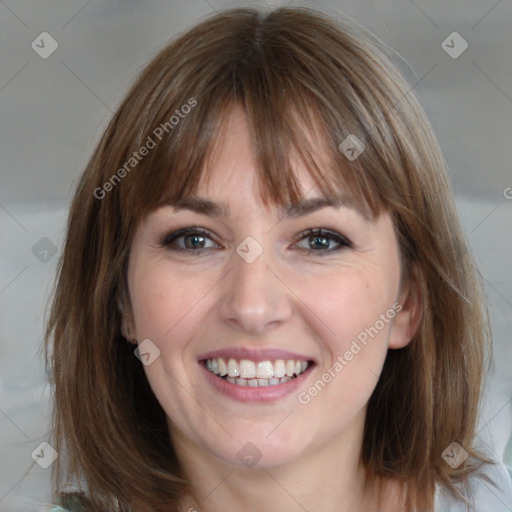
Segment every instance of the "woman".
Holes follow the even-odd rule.
[[[380,42],[350,23],[337,22],[308,9],[281,8],[265,13],[250,9],[229,10],[206,20],[170,44],[145,68],[114,116],[79,182],[70,211],[67,237],[47,334],[48,363],[55,389],[55,493],[63,492],[62,505],[71,510],[190,511],[244,510],[429,511],[479,502],[470,495],[475,475],[490,468],[497,488],[511,484],[474,445],[479,399],[491,343],[482,287],[462,234],[442,154],[425,115]],[[77,486],[83,493],[66,493],[65,483]]]

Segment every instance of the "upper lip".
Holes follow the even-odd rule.
[[[224,358],[228,359],[232,358],[238,360],[245,359],[257,362],[262,361],[270,361],[282,359],[289,360],[312,361],[310,357],[288,351],[280,349],[250,349],[237,347],[239,348],[229,348],[214,350],[199,356],[199,360],[213,359],[218,358]]]

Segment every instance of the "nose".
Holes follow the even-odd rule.
[[[225,278],[219,305],[219,313],[222,321],[232,328],[242,332],[260,334],[276,328],[290,319],[293,313],[292,293],[279,275],[275,259],[270,249],[264,248],[262,253],[255,259],[245,258],[242,251],[233,253],[232,264],[232,269]],[[253,245],[251,251],[255,250]]]

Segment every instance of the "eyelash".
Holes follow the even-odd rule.
[[[320,237],[333,240],[340,245],[333,249],[322,249],[318,250],[301,248],[303,250],[308,251],[308,255],[313,252],[319,255],[327,255],[345,248],[349,248],[353,247],[352,243],[345,237],[335,232],[321,228],[308,229],[299,234],[299,241],[311,237]],[[195,227],[187,227],[168,234],[160,238],[159,243],[160,247],[165,247],[172,251],[187,253],[195,252],[200,254],[207,250],[212,249],[208,247],[196,249],[185,248],[176,246],[171,248],[171,244],[178,239],[191,234],[199,234],[211,239],[211,233],[203,228]]]

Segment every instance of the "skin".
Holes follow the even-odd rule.
[[[183,502],[183,510],[194,508],[201,512],[226,510],[279,511],[319,510],[340,512],[377,511],[375,488],[365,488],[363,467],[359,464],[366,405],[379,377],[388,349],[402,348],[411,340],[419,321],[419,298],[400,283],[400,253],[390,214],[383,212],[372,223],[351,207],[325,208],[299,218],[283,218],[275,206],[263,205],[259,199],[255,160],[243,112],[233,109],[210,171],[209,183],[201,182],[196,195],[229,205],[230,215],[218,218],[166,206],[150,214],[137,228],[131,249],[128,272],[131,309],[122,329],[124,337],[140,342],[148,338],[160,349],[160,356],[144,369],[151,386],[169,419],[169,431],[183,470],[194,486],[194,493]],[[238,347],[253,349],[277,348],[308,356],[316,363],[300,390],[306,390],[330,368],[364,329],[371,326],[397,301],[403,307],[308,404],[300,404],[296,392],[271,403],[242,403],[220,393],[206,379],[197,359],[210,350]],[[159,237],[188,226],[199,226],[213,233],[204,252],[175,252],[159,244]],[[310,248],[311,237],[299,237],[308,228],[326,228],[348,238],[353,246],[329,253]],[[236,248],[249,234],[263,247],[263,253],[250,265],[236,253]],[[294,169],[307,198],[322,196],[306,169],[297,162]],[[253,443],[263,455],[254,467],[246,468],[236,454],[247,442]],[[397,483],[388,481],[383,510],[391,510],[400,503]],[[184,238],[175,242],[185,248]],[[329,249],[339,245],[331,239]]]

